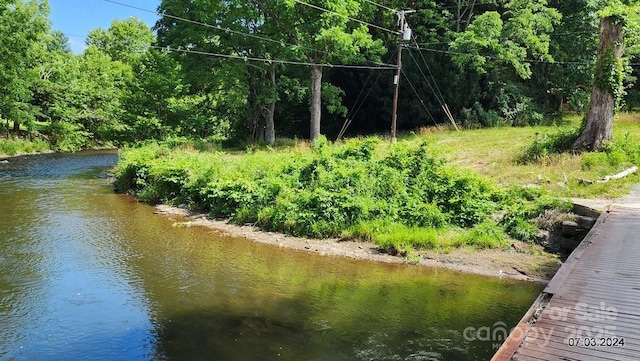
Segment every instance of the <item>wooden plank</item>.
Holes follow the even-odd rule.
[[[526,354],[539,354],[543,353],[547,355],[557,356],[563,359],[569,358],[579,360],[591,359],[604,360],[637,360],[638,351],[628,350],[626,351],[621,348],[593,348],[571,347],[553,342],[541,346],[534,343],[530,343],[525,340],[520,348],[518,349],[517,354],[523,353]]]
[[[638,319],[629,319],[625,317],[618,317],[614,320],[586,320],[582,319],[576,315],[567,315],[567,317],[558,313],[552,318],[543,315],[537,322],[536,325],[538,328],[542,324],[548,324],[558,326],[564,325],[571,326],[578,326],[583,325],[589,327],[596,328],[599,326],[603,327],[608,326],[610,330],[615,326],[615,330],[623,330],[631,333],[632,334],[640,334],[640,323]]]
[[[602,322],[570,319],[564,320],[551,320],[548,319],[539,321],[535,326],[535,330],[549,328],[552,330],[562,330],[566,329],[577,330],[582,327],[583,333],[587,335],[586,330],[590,331],[591,335],[597,336],[610,334],[620,338],[628,338],[640,344],[640,325],[635,325],[631,326],[627,323],[616,323],[616,321],[604,323]]]
[[[640,262],[640,241],[637,237],[640,233],[640,210],[615,207],[611,211],[600,216],[595,225],[561,268],[545,289],[551,298],[511,357],[499,360],[640,360]],[[626,341],[623,347],[584,347],[568,346],[569,336],[590,336],[588,331],[602,333],[605,327],[609,334],[590,334],[594,336],[609,336],[622,338]],[[611,313],[600,313],[601,307],[608,308]],[[586,304],[588,309],[576,307],[580,304]],[[594,318],[582,317],[593,314]],[[585,335],[577,335],[580,331]]]
[[[565,300],[588,300],[592,302],[588,305],[591,307],[600,307],[603,302],[605,306],[612,306],[608,303],[638,307],[640,311],[640,292],[625,292],[625,290],[616,289],[616,291],[607,293],[607,291],[601,289],[589,290],[584,290],[572,289],[561,295]]]
[[[636,304],[632,302],[628,303],[621,299],[615,299],[603,300],[602,298],[591,296],[586,294],[574,297],[564,297],[555,301],[550,307],[575,308],[579,304],[583,303],[593,307],[598,307],[602,301],[605,308],[615,308],[615,314],[621,315],[640,316],[640,310]]]
[[[613,273],[609,273],[605,271],[594,271],[587,274],[576,273],[564,283],[565,286],[573,284],[578,285],[583,282],[583,286],[591,284],[604,283],[606,282],[610,287],[612,283],[631,286],[638,286],[638,281],[640,281],[640,277],[630,277],[629,275],[625,275]],[[632,270],[628,272],[636,271],[640,271],[640,268]],[[558,294],[565,290],[561,290],[554,294]]]
[[[507,338],[496,354],[492,357],[491,361],[506,360],[510,360],[513,356],[531,327],[531,324],[524,323],[520,322],[514,329]]]
[[[611,215],[607,213],[603,213],[597,220],[594,226],[567,259],[547,286],[543,292],[554,294],[561,289],[562,285],[573,269],[578,263],[585,251],[596,237],[597,235],[599,226],[606,222],[607,218]]]

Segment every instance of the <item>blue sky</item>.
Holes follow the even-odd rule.
[[[49,0],[49,5],[51,10],[50,15],[53,29],[61,31],[69,37],[71,48],[75,53],[79,53],[83,51],[85,47],[85,38],[89,31],[96,28],[100,28],[107,29],[115,19],[122,20],[132,17],[136,17],[142,20],[151,26],[155,24],[158,17],[154,14],[126,7],[108,2],[104,0]],[[161,0],[113,0],[115,1],[150,10],[156,10]]]

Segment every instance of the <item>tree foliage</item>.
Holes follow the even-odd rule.
[[[131,64],[139,57],[145,54],[155,40],[155,36],[146,24],[140,20],[132,17],[122,21],[118,20],[114,20],[110,27],[106,30],[98,28],[91,31],[88,35],[86,40],[87,46],[94,46],[110,56],[112,60],[120,61],[124,63]]]
[[[0,118],[10,119],[14,121],[14,129],[18,131],[20,123],[26,123],[27,127],[31,127],[36,111],[28,104],[32,94],[29,86],[31,82],[38,78],[34,68],[37,60],[36,49],[40,41],[44,39],[48,24],[47,20],[48,10],[46,4],[38,1],[8,0],[2,0],[0,5],[0,64]]]
[[[640,19],[637,2],[618,0],[500,0],[488,1],[380,0],[381,7],[365,0],[234,0],[224,1],[162,0],[158,9],[161,15],[154,32],[139,19],[115,20],[109,28],[90,31],[85,52],[72,54],[65,35],[50,28],[47,1],[1,0],[0,5],[0,115],[7,127],[31,131],[31,137],[41,134],[59,148],[74,149],[98,143],[120,143],[174,137],[208,138],[240,145],[250,140],[274,144],[277,136],[315,138],[321,133],[334,138],[348,119],[347,135],[387,132],[390,123],[394,73],[388,70],[344,69],[329,66],[339,64],[358,65],[394,62],[398,40],[396,14],[386,8],[418,10],[406,16],[415,37],[404,44],[398,127],[404,131],[448,121],[443,108],[448,107],[459,124],[466,127],[515,126],[552,122],[555,116],[566,109],[586,112],[594,85],[612,94],[618,105],[632,108],[640,103],[637,60],[640,55]],[[624,28],[624,56],[618,61],[609,57],[597,57],[600,21],[608,17]]]
[[[573,147],[574,151],[591,150],[601,150],[605,148],[607,142],[613,139],[613,120],[615,112],[619,109],[624,91],[624,48],[625,40],[629,39],[632,44],[635,40],[632,35],[637,35],[638,21],[640,14],[640,6],[636,1],[631,2],[618,0],[610,0],[604,8],[599,11],[600,21],[600,40],[598,48],[591,99],[589,107],[581,134],[575,142]],[[626,30],[631,36],[625,35]]]

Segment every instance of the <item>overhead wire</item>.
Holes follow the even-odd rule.
[[[488,5],[495,5],[496,3],[495,1],[485,2],[478,2],[474,1],[470,3],[469,3],[448,6],[440,6],[437,8],[442,9],[453,9],[461,7],[475,6]]]
[[[366,80],[352,108],[348,113],[344,123],[336,139],[336,140],[340,140],[351,124],[354,118],[358,113],[362,107],[373,89],[373,86],[369,87],[367,93],[362,98],[362,95],[367,87],[372,75],[374,70],[372,70]],[[372,83],[372,85],[378,82],[383,73],[379,72],[377,78]],[[386,61],[388,63],[395,54],[390,54]],[[362,101],[360,102],[361,97]]]
[[[272,39],[262,36],[256,35],[218,26],[173,15],[128,4],[113,0],[103,0],[107,2],[145,12],[157,14],[159,16],[186,22],[226,32],[258,39],[281,45],[288,45],[290,46],[317,52],[325,53],[326,52],[312,48]],[[291,61],[280,60],[271,62],[277,62],[285,64],[313,64],[309,63]],[[389,70],[385,68],[392,65],[380,63],[374,63],[381,67],[381,70]],[[339,65],[335,67],[347,67],[344,65]],[[329,67],[329,64],[324,64],[323,67]],[[365,67],[368,69],[374,67]],[[352,66],[357,68],[359,66]],[[223,55],[222,53],[217,55]],[[370,24],[374,26],[376,25]]]
[[[587,35],[591,34],[596,35],[595,33],[584,31],[586,32],[572,32],[556,33],[552,33],[548,34],[549,36],[554,37],[570,36],[575,35]],[[421,43],[418,43],[418,46],[428,46],[432,45],[449,44],[453,42],[455,40],[449,40],[445,41],[437,41]]]
[[[429,85],[431,89],[438,98],[439,95],[439,101],[443,107],[446,102],[443,95],[431,70],[422,52],[418,51],[426,68],[436,89],[435,92],[432,86]],[[418,68],[427,82],[429,84],[431,84],[429,80],[422,70],[422,69],[418,64]],[[420,47],[418,46],[416,38],[412,35],[412,39],[417,48],[420,49]],[[413,55],[409,50],[409,53],[414,61],[417,63]]]
[[[88,35],[83,35],[68,33],[63,33],[65,32],[61,33],[68,37],[79,38],[86,38],[87,36]]]
[[[159,16],[190,23],[214,29],[228,33],[245,36],[281,45],[287,45],[304,49],[321,52],[319,50],[295,44],[285,42],[257,35],[235,30],[217,25],[214,25],[186,18],[148,9],[125,3],[113,0],[104,0],[105,1],[117,5],[141,11],[149,13],[153,13]]]
[[[549,64],[568,65],[593,65],[589,62],[565,61],[550,61],[531,59],[523,59],[524,62],[535,63]],[[433,52],[454,55],[464,55],[471,56],[475,54],[436,49],[428,48],[409,47],[412,49],[423,51]],[[482,56],[488,59],[495,60],[498,58],[491,56]]]
[[[364,0],[368,3],[383,9],[395,12],[397,12],[397,10],[381,4],[375,2],[371,0]]]
[[[452,114],[439,88],[435,79],[428,66],[425,59],[423,58],[425,65],[429,71],[431,78],[436,88],[435,90],[431,83],[431,82],[422,69],[420,65],[416,59],[410,51],[409,53],[412,59],[431,90],[443,111],[454,127],[454,128],[458,129],[456,125]]]
[[[337,64],[315,63],[274,59],[261,58],[238,55],[223,54],[219,53],[207,52],[189,49],[179,48],[175,48],[168,46],[163,47],[161,46],[152,46],[152,48],[174,52],[178,52],[195,54],[215,57],[248,61],[254,61],[268,63],[272,63],[307,66],[316,66],[326,68],[362,69],[366,70],[370,69],[377,70],[395,70],[398,68],[390,64],[384,64],[380,66],[352,65]]]
[[[307,3],[301,0],[294,0],[294,2],[313,8],[320,11],[336,15],[358,23],[362,24],[384,31],[394,34],[399,34],[399,31],[395,31],[384,27],[373,24],[339,13],[338,12],[323,8],[319,6]]]
[[[413,90],[418,99],[431,119],[437,127],[437,123],[435,119],[431,113],[415,87],[403,69],[401,69],[401,71],[407,81],[407,82]]]

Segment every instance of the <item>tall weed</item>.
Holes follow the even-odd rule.
[[[227,218],[238,223],[252,223],[264,229],[300,236],[323,237],[339,237],[373,241],[391,253],[405,253],[412,249],[431,249],[449,247],[453,244],[481,248],[501,246],[507,234],[528,240],[535,231],[524,226],[544,207],[536,200],[533,207],[527,204],[533,195],[502,190],[495,184],[479,176],[448,165],[425,144],[402,143],[387,147],[377,139],[351,140],[335,145],[322,138],[308,151],[292,149],[280,151],[254,149],[243,155],[196,151],[191,145],[174,140],[168,144],[151,143],[141,147],[124,151],[116,169],[116,188],[122,191],[131,190],[147,201],[184,204],[216,217]],[[466,239],[442,240],[443,230],[463,228]],[[496,214],[504,214],[501,223],[491,221]]]

